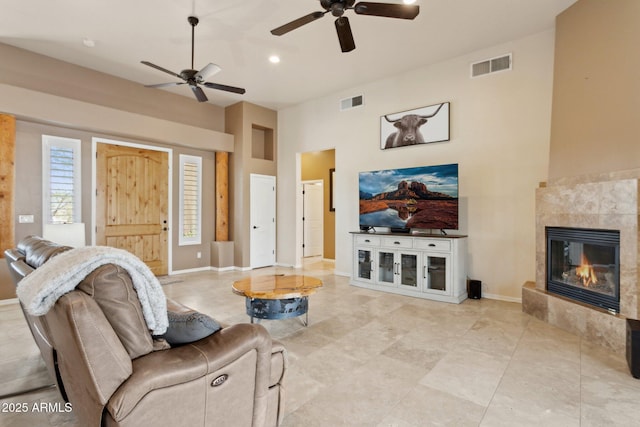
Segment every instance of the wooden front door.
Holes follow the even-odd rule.
[[[96,244],[124,249],[134,254],[147,264],[155,275],[167,275],[168,268],[168,152],[99,143],[97,144]]]

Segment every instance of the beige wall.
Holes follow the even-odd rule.
[[[483,295],[513,300],[521,299],[521,284],[535,276],[535,188],[547,177],[553,68],[554,31],[545,32],[357,87],[279,111],[278,202],[278,258],[280,263],[296,265],[302,256],[295,244],[295,230],[279,224],[295,224],[297,212],[295,193],[301,179],[298,171],[300,153],[335,148],[336,176],[336,272],[348,275],[352,269],[352,245],[350,231],[358,230],[358,172],[366,170],[458,163],[460,171],[460,234],[468,234],[468,269],[470,277],[483,281]],[[451,102],[451,141],[386,150],[379,149],[379,119],[385,114],[429,105],[445,101]],[[470,63],[503,54],[513,52],[514,66],[512,71],[470,79]],[[339,99],[364,93],[364,107],[339,112]]]
[[[315,180],[323,180],[324,201],[323,224],[323,241],[324,245],[323,252],[323,258],[328,259],[335,259],[335,211],[330,211],[330,169],[335,168],[335,150],[325,150],[316,152],[303,153],[301,157],[301,177],[302,181]]]
[[[245,102],[241,102],[230,106],[225,109],[225,132],[235,135],[234,153],[231,155],[229,173],[231,178],[229,187],[230,199],[230,240],[234,241],[234,266],[246,268],[251,265],[250,254],[250,174],[256,174],[276,176],[277,170],[277,118],[278,112],[257,105]],[[273,152],[271,156],[272,160],[261,158],[253,158],[257,154],[264,158],[264,150],[253,150],[254,127],[271,130]],[[278,193],[276,197],[281,197]]]
[[[640,133],[640,121],[638,115],[640,108],[640,56],[637,52],[640,39],[640,0],[580,0],[557,17],[556,32],[554,82],[549,171],[549,180],[565,177],[636,168],[640,167],[640,145],[637,140]]]
[[[16,129],[16,180],[17,186],[15,206],[16,215],[34,215],[34,224],[15,224],[16,242],[30,234],[42,235],[42,134],[81,139],[82,171],[82,219],[86,226],[87,243],[91,243],[92,227],[91,185],[93,172],[91,168],[92,138],[97,137],[112,140],[173,149],[172,170],[173,174],[172,211],[172,271],[185,270],[209,266],[210,254],[210,242],[214,240],[215,230],[215,195],[208,183],[215,182],[215,152],[206,151],[139,140],[118,138],[112,135],[101,134],[22,121],[18,121]],[[202,208],[203,226],[202,230],[203,238],[201,245],[178,246],[179,154],[195,155],[203,158],[203,203]],[[201,258],[197,259],[196,252],[201,252]]]
[[[181,96],[158,89],[146,88],[141,84],[109,75],[4,44],[0,43],[0,83],[67,98],[129,112],[211,130],[224,131],[224,109],[209,103],[198,103],[186,96]],[[185,89],[185,94],[190,96],[189,90]]]

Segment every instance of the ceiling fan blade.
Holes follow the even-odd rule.
[[[195,85],[190,85],[191,88],[195,96],[199,102],[206,102],[208,99],[205,94],[204,92],[199,86]]]
[[[231,86],[208,82],[206,82],[202,84],[208,88],[221,90],[240,94],[243,94],[247,91],[243,88],[240,88]]]
[[[353,8],[356,14],[369,15],[394,18],[407,19],[414,19],[419,13],[419,6],[415,5],[407,5],[383,3],[359,2]]]
[[[336,19],[335,24],[342,52],[349,52],[355,49],[355,44],[351,30],[349,22],[347,17],[342,16]]]
[[[209,78],[210,77],[221,71],[221,69],[218,65],[213,63],[210,63],[207,65],[194,75],[194,77],[198,82],[202,82]]]
[[[185,84],[184,82],[174,82],[170,83],[165,83],[149,85],[145,85],[145,87],[155,88],[159,88],[175,86]]]
[[[273,35],[280,36],[298,28],[304,25],[314,21],[324,16],[325,12],[317,11],[292,21],[277,28],[270,31]]]
[[[180,79],[184,79],[180,75],[176,73],[159,66],[154,64],[147,61],[141,61],[142,64],[149,66],[158,70],[166,73],[176,77]]]

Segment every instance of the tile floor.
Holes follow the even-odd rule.
[[[590,426],[640,426],[640,382],[630,375],[624,358],[524,314],[519,304],[485,299],[466,301],[459,305],[428,301],[367,290],[348,285],[348,278],[333,275],[330,263],[316,261],[305,264],[305,273],[321,277],[325,286],[310,298],[310,326],[305,328],[298,318],[261,322],[274,337],[282,341],[289,351],[290,364],[286,379],[286,398],[284,427],[313,426]],[[285,268],[268,268],[249,272],[204,272],[172,276],[164,288],[168,296],[227,323],[247,322],[243,299],[229,291],[232,281],[250,274],[256,275],[294,272]],[[0,394],[46,382],[44,367],[17,304],[0,306]],[[33,403],[62,403],[55,389],[0,400],[0,426],[77,426],[72,412],[32,412]],[[28,413],[6,412],[17,404],[27,404]]]

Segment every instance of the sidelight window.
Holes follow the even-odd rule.
[[[81,222],[81,161],[80,157],[81,141],[76,139],[42,135],[43,147],[43,222],[47,224],[60,224]]]
[[[196,156],[180,155],[180,201],[179,224],[179,245],[186,245],[201,244],[201,238],[202,172],[202,158]]]

